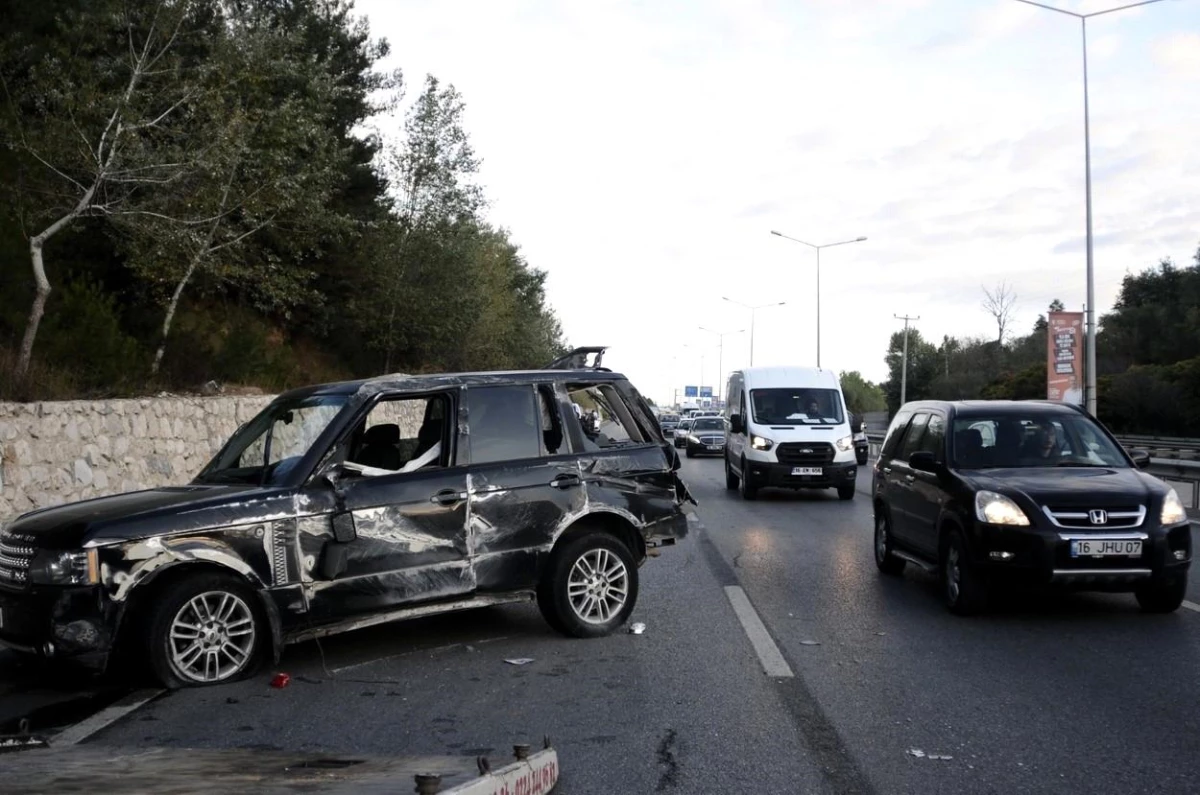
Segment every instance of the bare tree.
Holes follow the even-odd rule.
[[[181,148],[176,121],[197,92],[197,69],[188,70],[178,54],[195,32],[188,29],[190,3],[161,1],[136,4],[101,3],[62,15],[57,42],[66,50],[47,52],[41,60],[18,69],[20,48],[6,51],[1,77],[10,145],[28,165],[29,183],[22,183],[18,214],[27,237],[36,291],[23,336],[15,373],[18,379],[25,377],[51,288],[44,262],[44,247],[51,238],[81,217],[140,213],[130,202],[140,191],[168,186],[190,167],[185,146]],[[100,65],[77,56],[72,48],[84,48],[103,53]]]
[[[997,325],[998,335],[998,345],[1002,347],[1013,316],[1017,295],[1006,282],[1002,281],[993,288],[983,287],[985,298],[982,303],[983,308],[993,317]]]

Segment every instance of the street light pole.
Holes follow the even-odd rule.
[[[1093,228],[1090,147],[1090,123],[1087,60],[1087,36],[1086,23],[1089,18],[1159,2],[1163,0],[1144,0],[1105,10],[1081,14],[1030,0],[1015,0],[1023,3],[1077,18],[1081,23],[1083,67],[1085,150],[1086,255],[1086,346],[1085,401],[1087,413],[1096,417],[1097,407],[1096,338],[1093,242]]]
[[[833,243],[817,245],[784,234],[778,231],[771,230],[771,234],[813,248],[816,252],[816,367],[821,368],[821,320],[820,297],[820,249],[841,245],[866,241],[865,236]]]
[[[698,327],[700,330],[717,335],[719,340],[718,351],[719,360],[718,365],[717,387],[719,391],[723,384],[724,375],[723,366],[723,339],[725,335],[740,333],[745,330],[741,330],[722,332],[718,332],[714,330],[703,327]],[[723,390],[716,393],[718,397],[723,394]]]
[[[754,352],[754,336],[755,314],[760,309],[785,305],[787,302],[780,302],[751,306],[724,296],[722,300],[741,306],[751,311],[750,336],[750,365],[753,366]]]
[[[909,322],[920,320],[919,316],[914,317],[894,315],[896,319],[904,320],[905,324],[903,342],[902,365],[902,375],[900,395],[900,406],[904,405],[906,401],[906,393],[908,346],[909,332]]]

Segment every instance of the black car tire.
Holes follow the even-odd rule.
[[[856,453],[856,458],[857,464],[861,466],[867,464],[869,456],[867,452]]]
[[[849,482],[851,483],[839,485],[837,488],[837,493],[840,500],[846,501],[851,500],[854,498],[856,491],[856,486],[854,482]]]
[[[736,490],[739,486],[739,477],[734,474],[731,465],[727,456],[725,456],[725,484],[727,490]]]
[[[961,531],[956,529],[949,532],[943,545],[941,575],[944,597],[948,608],[955,614],[965,616],[977,614],[986,608],[988,600],[988,590],[986,582],[978,571],[971,563],[967,554],[966,547]]]
[[[540,610],[550,626],[565,635],[580,638],[590,638],[608,636],[625,623],[636,605],[639,585],[638,568],[627,546],[608,532],[597,530],[575,537],[555,550],[538,587],[538,602]],[[606,621],[590,622],[581,617],[572,603],[568,592],[572,574],[578,562],[584,561],[583,568],[598,555],[605,557],[610,560],[614,558],[623,565],[625,581],[625,601]]]
[[[901,574],[905,569],[907,562],[895,555],[890,532],[890,522],[885,510],[881,509],[877,512],[875,519],[874,550],[875,561],[879,570],[884,574],[893,575]]]
[[[686,450],[686,454],[688,458],[694,458],[696,454],[693,448],[689,445]]]
[[[1182,604],[1186,595],[1187,583],[1187,577],[1165,577],[1161,576],[1153,579],[1146,585],[1135,591],[1135,596],[1142,610],[1148,613],[1168,613],[1176,611]]]
[[[749,472],[744,457],[741,462],[741,476],[739,479],[739,490],[741,497],[745,500],[752,501],[757,499],[758,493],[758,485],[751,482]]]
[[[270,630],[257,594],[233,576],[216,573],[203,573],[184,578],[159,594],[150,610],[146,627],[147,658],[154,676],[168,689],[225,684],[243,679],[255,673],[263,663],[269,643]],[[228,673],[210,681],[200,681],[179,666],[172,653],[172,641],[180,642],[181,638],[172,636],[172,628],[196,599],[203,599],[210,605],[234,602],[234,610],[225,621],[214,620],[211,626],[223,625],[226,630],[234,629],[243,634],[231,634],[231,638],[242,638],[246,629],[251,632],[250,644],[243,661]],[[222,614],[226,608],[222,607],[217,612]],[[241,641],[231,640],[231,646]],[[230,656],[231,663],[237,661]],[[248,618],[249,624],[242,623]]]

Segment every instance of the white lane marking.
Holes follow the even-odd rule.
[[[733,609],[754,649],[767,675],[776,678],[792,678],[794,674],[766,629],[764,624],[743,590],[740,586],[725,586],[724,589]]]
[[[1195,603],[1187,600],[1182,601],[1182,606],[1185,608],[1195,612],[1200,612],[1200,604]]]
[[[51,746],[68,746],[77,744],[129,714],[165,692],[163,689],[143,689],[132,693],[86,719],[68,728],[50,739]]]

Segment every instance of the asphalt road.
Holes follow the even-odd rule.
[[[534,607],[503,607],[368,630],[289,648],[279,667],[240,684],[166,694],[87,740],[106,745],[264,748],[354,754],[507,754],[510,744],[551,738],[560,755],[563,793],[907,792],[1194,792],[1200,776],[1200,613],[1185,609],[1168,616],[1142,616],[1131,596],[1091,595],[1007,601],[991,614],[969,620],[951,616],[940,605],[933,577],[909,571],[901,578],[880,577],[872,562],[867,468],[861,469],[859,498],[841,503],[832,492],[766,492],[750,504],[724,489],[721,460],[684,460],[684,476],[700,503],[690,539],[642,567],[640,602],[632,620],[646,623],[646,632],[589,641],[564,639],[545,627]],[[0,656],[0,718],[82,686],[63,673],[16,667],[10,657]],[[770,678],[730,601],[742,588],[791,677]],[[275,669],[293,676],[287,689],[267,686]],[[70,720],[70,706],[44,712],[60,722]],[[1194,576],[1190,600],[1200,603],[1200,585]],[[111,691],[87,684],[97,700]],[[504,661],[532,657],[524,666]]]

